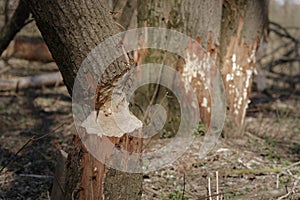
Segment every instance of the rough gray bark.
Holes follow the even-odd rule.
[[[137,5],[137,0],[125,0],[127,1],[122,0],[120,1],[114,3],[117,4],[114,6],[113,11],[115,16],[114,18],[118,24],[120,24],[124,30],[128,30],[129,26],[130,27],[132,20],[135,20],[134,17],[136,17]],[[125,5],[118,5],[122,3],[120,2],[124,3],[125,1]]]
[[[106,38],[113,34],[117,33],[118,29],[112,21],[111,14],[103,6],[100,1],[95,0],[85,1],[66,1],[62,2],[56,1],[45,0],[41,1],[26,1],[30,7],[36,20],[37,25],[43,36],[45,41],[48,45],[51,52],[64,78],[64,82],[72,95],[72,89],[76,73],[82,62],[89,52],[98,44]]]
[[[68,0],[64,1],[58,0],[26,0],[33,14],[39,29],[52,54],[54,59],[59,67],[68,90],[71,96],[76,74],[82,62],[90,51],[103,40],[119,31],[117,25],[113,22],[111,13],[104,6],[101,0]],[[104,193],[106,199],[122,199],[139,199],[141,196],[141,186],[142,176],[139,174],[129,174],[122,172],[114,173],[116,174],[108,173],[111,169],[105,169],[104,165],[94,158],[84,147],[78,136],[74,136],[73,148],[68,157],[66,169],[66,181],[64,199],[102,199]],[[104,74],[101,81],[105,86],[98,88],[99,96],[98,101],[100,102],[98,108],[109,99],[112,83],[120,76],[126,72],[130,67],[122,63],[122,60],[118,60],[109,66],[109,68]],[[102,184],[105,176],[105,181],[113,183],[114,188],[110,188],[112,184]],[[126,138],[119,143],[126,142]],[[137,149],[134,145],[131,149]]]
[[[204,48],[209,52],[211,57],[214,58],[218,49],[218,41],[220,36],[222,9],[222,1],[220,0],[205,1],[193,0],[185,0],[179,1],[175,0],[161,1],[160,0],[144,1],[140,0],[138,3],[138,26],[141,27],[147,26],[154,27],[159,27],[171,29],[181,32],[187,35],[201,43]],[[177,101],[176,101],[174,96],[169,98],[167,102],[164,101],[165,97],[166,91],[160,87],[157,97],[157,102],[163,101],[166,102],[164,106],[167,111],[168,109],[168,117],[164,129],[164,131],[176,133],[179,123],[180,109]],[[148,50],[147,55],[141,56],[140,60],[145,63],[150,62],[155,63],[160,62],[173,67],[178,70],[180,70],[184,64],[183,60],[178,58],[176,55],[165,52],[160,52],[156,50]],[[210,119],[210,115],[205,108],[199,107],[202,113],[201,115],[208,126]],[[201,89],[197,91],[200,105],[201,103],[201,99],[205,96],[209,96],[209,94],[205,94]],[[147,90],[150,97],[153,95],[153,87],[150,86]],[[163,62],[164,54],[166,58]],[[143,107],[148,105],[139,105]],[[140,98],[138,95],[136,98]]]
[[[156,0],[152,1],[138,1],[139,8],[138,19],[138,24],[141,28],[146,21],[148,26],[161,27],[170,28],[186,34],[191,37],[195,39],[198,37],[201,38],[202,43],[205,47],[210,36],[208,32],[211,32],[213,36],[213,40],[216,41],[220,35],[221,23],[222,1],[220,0],[205,1],[193,0],[187,0],[177,1],[173,0],[163,1]]]

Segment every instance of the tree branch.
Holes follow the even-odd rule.
[[[276,34],[281,37],[284,37],[292,40],[293,42],[298,43],[300,42],[300,41],[291,35],[287,30],[287,29],[280,25],[280,24],[273,22],[270,21],[269,24],[272,25],[276,27],[277,29],[274,29],[275,28],[270,28],[269,30],[274,32]],[[283,32],[282,34],[280,31],[281,29]],[[279,29],[278,31],[277,28],[278,30]]]
[[[29,7],[22,1],[24,0],[20,0],[19,4],[16,10],[11,18],[4,26],[0,32],[0,55],[2,54],[16,34],[23,28],[26,23],[27,18],[28,19],[30,12],[30,11]]]

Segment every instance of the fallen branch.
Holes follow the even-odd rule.
[[[21,89],[38,87],[59,85],[63,83],[63,80],[61,75],[60,72],[54,72],[52,73],[51,73],[40,75],[24,77],[20,77],[3,80],[4,79],[0,79],[0,91],[16,90]]]
[[[53,176],[45,175],[31,174],[19,174],[20,177],[28,177],[32,178],[47,179],[53,179]]]
[[[249,174],[255,174],[272,173],[279,173],[283,171],[283,169],[281,168],[263,168],[259,169],[242,169],[234,170],[230,172],[227,172],[227,175],[231,175],[236,174],[234,175]]]

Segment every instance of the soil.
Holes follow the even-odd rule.
[[[203,136],[196,136],[193,144],[181,158],[167,167],[144,175],[144,188],[143,199],[210,199],[237,199],[300,199],[300,98],[299,91],[282,91],[278,88],[272,88],[264,93],[253,93],[250,107],[247,114],[245,130],[241,137],[232,138],[229,133],[219,139],[218,144],[201,160],[198,155],[199,148],[203,142]],[[54,173],[57,154],[61,148],[68,153],[72,140],[73,134],[76,134],[71,113],[71,100],[64,85],[50,88],[43,87],[16,91],[0,92],[0,119],[1,123],[0,130],[0,199],[6,200],[29,199],[50,199],[52,183],[55,178]],[[45,73],[57,70],[38,63],[15,59],[11,59],[8,64],[1,61],[0,69],[9,69],[0,74],[0,79]],[[164,142],[169,139],[158,139]]]

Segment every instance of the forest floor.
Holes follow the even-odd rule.
[[[168,167],[144,175],[144,190],[143,199],[248,199],[300,199],[300,94],[292,91],[275,89],[267,92],[272,95],[252,93],[252,102],[247,114],[245,131],[243,135],[237,138],[231,138],[229,133],[219,139],[218,143],[204,159],[199,159],[198,152],[203,140],[202,136],[196,136],[194,142],[184,155]],[[71,100],[64,85],[50,88],[30,89],[16,91],[0,92],[0,190],[0,199],[6,200],[29,199],[50,199],[52,183],[55,179],[54,172],[57,154],[61,148],[68,153],[73,137],[76,133],[71,112]],[[20,61],[12,59],[8,70],[0,73],[0,79],[52,72],[58,69],[43,66],[39,63]],[[1,60],[0,70],[7,67]]]

